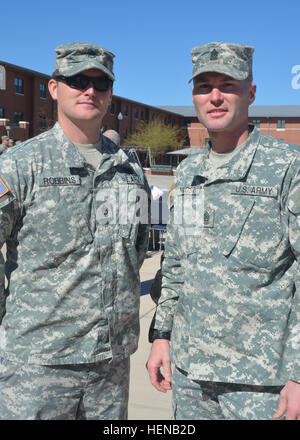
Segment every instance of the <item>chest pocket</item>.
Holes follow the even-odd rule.
[[[30,230],[27,231],[35,242],[31,244],[33,247],[33,252],[41,256],[41,261],[45,265],[54,267],[60,264],[66,259],[69,254],[91,242],[93,239],[88,223],[89,211],[89,202],[88,197],[82,197],[75,195],[79,188],[75,186],[56,186],[37,186],[29,203],[25,205],[26,213],[26,225]]]
[[[281,220],[280,207],[278,201],[274,198],[239,196],[231,196],[236,198],[236,207],[232,210],[231,221],[226,229],[226,234],[222,251],[223,255],[232,262],[238,265],[246,263],[254,266],[267,269],[271,265],[277,250],[279,249],[283,234],[281,224]]]
[[[142,185],[132,184],[128,185],[115,182],[111,182],[109,186],[99,187],[96,194],[96,215],[97,229],[99,234],[109,234],[113,240],[119,240],[122,238],[135,244],[137,236],[139,223],[148,223],[148,199],[147,194]]]
[[[227,235],[225,239],[225,242],[223,246],[223,256],[229,257],[236,247],[238,242],[245,227],[247,221],[252,211],[255,201],[252,199],[243,199],[239,201],[238,205],[232,212],[231,222],[228,226],[227,231]]]

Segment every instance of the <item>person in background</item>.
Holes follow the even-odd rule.
[[[0,157],[8,148],[8,140],[9,140],[8,136],[4,135],[1,137],[1,141],[2,143],[0,145]]]
[[[9,148],[14,146],[15,144],[14,140],[12,139],[8,139],[8,146]]]
[[[118,132],[114,130],[110,129],[108,130],[107,130],[102,134],[112,140],[117,146],[120,146],[120,136]]]

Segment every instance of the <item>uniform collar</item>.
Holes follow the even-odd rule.
[[[212,165],[209,156],[211,148],[210,142],[207,142],[202,153],[196,155],[189,168],[190,179],[193,180],[195,174],[201,176],[205,177],[208,183],[218,180],[225,180],[223,179],[234,181],[242,180],[246,175],[251,165],[258,146],[259,144],[260,134],[256,127],[254,127],[248,138],[239,148],[240,152],[234,156],[227,162],[217,169]]]
[[[108,139],[102,135],[101,146],[101,150],[100,150],[102,154],[100,163],[98,167],[99,175],[111,168],[129,161],[128,157],[124,151]],[[64,161],[67,167],[72,168],[82,168],[85,166],[84,159],[72,142],[68,138],[65,134],[58,121],[53,128],[56,136],[61,143],[61,149]]]
[[[98,174],[102,174],[109,169],[125,163],[129,163],[129,159],[126,153],[119,147],[111,141],[106,137],[102,135],[101,152],[102,154],[99,166],[98,167]]]
[[[63,130],[57,121],[53,128],[56,137],[60,143],[59,148],[62,153],[64,162],[67,167],[74,168],[84,168],[84,162],[83,158],[77,149],[74,145],[68,138],[65,134]]]

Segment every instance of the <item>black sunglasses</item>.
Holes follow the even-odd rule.
[[[89,84],[92,83],[95,90],[100,91],[107,91],[112,87],[113,81],[107,77],[91,77],[80,73],[70,77],[66,77],[62,75],[54,75],[53,77],[55,80],[63,82],[69,86],[69,87],[81,90],[86,89]]]

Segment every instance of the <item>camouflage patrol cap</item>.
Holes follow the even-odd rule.
[[[190,82],[198,75],[205,72],[216,72],[224,74],[238,80],[243,80],[252,75],[252,55],[254,51],[254,47],[250,46],[231,43],[217,42],[214,42],[195,47],[191,50],[193,66],[192,78],[188,81]]]
[[[62,75],[69,77],[89,69],[98,69],[106,73],[109,78],[114,81],[115,79],[113,72],[113,59],[115,55],[111,52],[95,44],[79,42],[72,43],[64,44],[54,48],[57,54],[56,61],[56,70]]]
[[[8,136],[4,135],[1,137],[2,141],[4,140],[8,140],[10,138]]]

